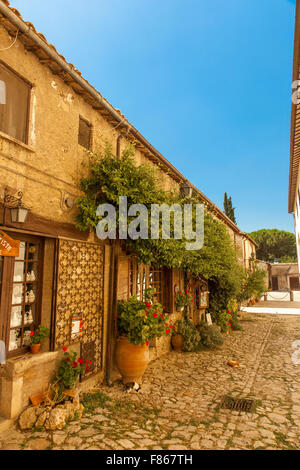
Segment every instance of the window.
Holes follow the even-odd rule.
[[[79,125],[78,142],[79,144],[87,149],[91,149],[91,141],[92,127],[90,123],[81,117],[79,119]]]
[[[145,291],[147,287],[155,287],[155,293],[152,301],[161,303],[166,311],[170,313],[173,312],[173,285],[172,270],[163,268],[158,269],[137,263],[135,259],[129,262],[129,284],[128,288],[129,296],[136,294],[139,299],[145,301]]]
[[[292,277],[288,278],[290,279],[290,289],[293,290],[300,290],[300,288],[299,277],[298,277],[294,276],[296,277]]]
[[[0,130],[12,137],[24,143],[27,143],[28,125],[29,103],[31,86],[15,73],[0,62]]]
[[[2,270],[2,281],[0,285],[1,304],[0,305],[0,333],[7,346],[8,354],[13,355],[26,351],[30,343],[30,333],[39,323],[40,319],[41,287],[41,280],[42,240],[34,237],[20,237],[18,233],[15,238],[21,240],[19,256],[15,258],[3,257],[0,261],[0,270]]]
[[[163,274],[161,269],[157,269],[151,268],[149,274],[149,286],[154,288],[155,289],[154,300],[155,301],[160,303],[163,304],[163,281],[162,283]]]

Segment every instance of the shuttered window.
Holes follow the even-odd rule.
[[[28,127],[29,102],[31,86],[15,73],[4,65],[5,64],[0,63],[0,130],[10,136],[24,143],[27,143]]]
[[[79,125],[78,142],[79,144],[87,149],[91,149],[91,137],[92,127],[90,123],[81,117],[79,119]]]

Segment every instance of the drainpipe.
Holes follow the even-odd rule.
[[[116,155],[119,160],[121,153],[121,141],[123,136],[121,135],[123,134],[120,134],[117,139],[116,148]]]
[[[118,276],[119,242],[116,240],[112,240],[112,245],[110,261],[110,268],[109,291],[108,320],[107,325],[107,329],[106,362],[106,382],[108,386],[112,386],[113,384],[111,380],[112,358],[113,351],[114,327],[117,308],[117,298],[118,280]]]

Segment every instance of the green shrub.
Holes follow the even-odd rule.
[[[231,322],[233,330],[242,330],[242,328],[240,324],[239,319],[240,315],[236,312],[232,312],[231,317]]]
[[[201,322],[197,327],[197,329],[200,334],[200,339],[203,346],[204,347],[210,349],[220,346],[224,343],[224,339],[217,325],[213,324],[214,325],[209,325],[205,322]]]
[[[195,352],[203,349],[201,341],[201,336],[197,329],[194,325],[190,320],[177,320],[174,325],[174,334],[183,334],[183,346],[182,350],[185,352]]]

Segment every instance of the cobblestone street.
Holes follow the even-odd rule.
[[[241,323],[243,331],[237,331],[227,337],[221,349],[196,353],[172,353],[152,363],[146,371],[142,388],[139,392],[126,392],[119,381],[112,388],[100,386],[98,392],[85,398],[86,410],[81,421],[73,422],[64,430],[51,433],[40,430],[22,433],[15,427],[0,436],[0,446],[1,450],[16,449],[62,449],[66,450],[81,449],[154,449],[183,450],[218,449],[300,449],[300,365],[292,362],[293,342],[300,339],[300,316],[281,316],[244,314]],[[257,400],[254,413],[239,412],[220,408],[221,399],[224,395]],[[227,365],[229,359],[240,361],[241,367],[233,369]]]

